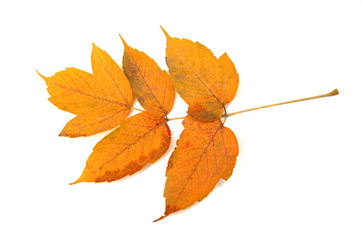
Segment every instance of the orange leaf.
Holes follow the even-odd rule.
[[[197,201],[201,201],[210,193],[221,178],[227,180],[232,174],[238,152],[238,145],[236,137],[232,131],[228,128],[223,126],[222,122],[219,120],[209,123],[198,122],[187,115],[183,123],[184,129],[177,143],[177,146],[170,157],[166,173],[167,178],[165,186],[164,195],[166,199],[166,207],[164,215],[159,220],[176,211],[187,208]]]
[[[132,48],[126,43],[122,37],[121,38],[125,47],[123,59],[123,69],[130,82],[133,91],[139,102],[146,111],[156,116],[165,116],[172,110],[174,99],[174,89],[173,84],[169,75],[166,71],[162,71],[154,60],[144,53],[136,49]]]
[[[171,139],[171,133],[164,117],[156,117],[144,112],[133,116],[127,119],[116,129],[105,137],[94,147],[93,152],[88,159],[84,170],[80,178],[73,183],[74,184],[81,182],[102,182],[107,181],[109,182],[120,179],[128,175],[131,175],[141,169],[149,163],[152,163],[159,159],[168,149]]]
[[[91,59],[94,75],[75,68],[67,68],[66,70],[58,72],[53,77],[45,77],[39,74],[46,82],[50,96],[49,101],[60,109],[78,115],[68,122],[60,134],[60,136],[76,137],[92,135],[118,126],[128,115],[133,98],[131,89],[128,81],[124,73],[112,58],[104,51],[93,44]]]
[[[187,39],[182,39],[170,37],[166,31],[162,28],[167,38],[166,61],[169,69],[170,75],[174,82],[175,87],[180,96],[189,104],[188,114],[192,117],[200,121],[206,122],[210,122],[214,121],[222,116],[225,105],[232,101],[236,93],[239,82],[239,78],[234,65],[226,53],[217,59],[210,50],[198,42],[195,43]]]

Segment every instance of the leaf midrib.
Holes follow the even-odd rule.
[[[118,85],[114,80],[112,75],[109,73],[108,69],[103,62],[98,51],[99,50],[95,51],[95,53],[98,57],[100,63],[103,67],[103,68],[107,74],[108,76],[116,87],[118,91],[120,96],[122,97],[125,102],[127,102],[127,101],[123,93],[120,89]]]
[[[132,60],[132,61],[136,67],[141,77],[149,90],[149,91],[153,97],[156,101],[164,115],[167,115],[167,111],[165,110],[163,106],[159,101],[158,99],[153,92],[152,88],[150,87],[148,83],[145,79],[145,76],[143,75],[141,69],[140,71],[140,67],[134,59],[133,55],[131,54],[129,50],[127,50],[127,54],[128,53]],[[141,55],[141,52],[140,53]]]
[[[104,101],[115,104],[120,105],[127,108],[130,108],[129,104],[126,104],[116,101],[105,98],[99,97],[99,96],[86,93],[73,88],[68,87],[60,84],[54,81],[49,81],[53,84],[64,89],[66,89],[85,96],[91,97],[95,99]]]
[[[203,85],[212,95],[217,101],[223,105],[224,105],[220,100],[214,93],[210,87],[202,80],[200,76],[196,73],[188,62],[187,57],[186,59],[182,53],[180,53],[179,48],[176,47],[177,54],[181,56],[187,66],[196,77]],[[209,69],[208,70],[209,72]]]
[[[195,172],[205,153],[206,153],[208,148],[213,141],[218,132],[223,128],[223,125],[220,125],[220,126],[214,134],[209,142],[199,157],[199,159],[196,164],[191,173],[184,184],[184,186],[178,196],[174,202],[174,205],[177,202],[184,191],[188,183]],[[199,182],[198,185],[199,187]]]
[[[163,121],[159,123],[151,129],[142,135],[140,136],[135,140],[131,143],[129,144],[123,149],[119,152],[111,159],[104,163],[100,168],[101,169],[108,164],[113,161],[120,155],[127,150],[131,148],[130,147],[136,144],[136,143],[144,138],[156,129],[165,123],[166,120],[164,119]]]

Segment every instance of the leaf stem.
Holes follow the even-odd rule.
[[[303,98],[289,101],[273,104],[263,106],[249,109],[244,110],[231,113],[222,115],[222,117],[227,117],[242,113],[255,110],[271,107],[281,105],[298,102],[309,100],[326,97],[331,96],[338,95],[339,93],[337,89],[334,89],[334,90],[328,93],[311,97]]]
[[[243,110],[231,113],[224,112],[226,113],[221,116],[224,117],[225,117],[225,119],[223,123],[224,124],[227,118],[231,116],[246,112],[261,109],[276,106],[281,105],[298,102],[309,100],[326,97],[331,96],[338,95],[339,93],[337,89],[334,89],[334,90],[328,93],[320,95],[304,98],[294,100],[278,103],[272,104],[254,108]],[[184,119],[186,117],[178,117],[176,118],[170,118],[168,119],[169,121],[174,120]]]
[[[185,117],[178,117],[174,118],[168,118],[168,121],[176,120],[185,119]]]
[[[145,112],[145,111],[137,108],[131,107],[130,108],[131,110],[142,111],[140,112]]]

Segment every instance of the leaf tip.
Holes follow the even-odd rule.
[[[69,137],[73,138],[74,137],[78,137],[76,135],[69,133],[67,133],[69,132],[65,130],[65,128],[59,133],[59,137]]]
[[[157,222],[167,217],[167,215],[162,215],[162,216],[152,222]]]
[[[69,126],[69,123],[68,123],[59,134],[59,137],[67,137],[71,138],[82,137],[88,136],[90,135],[86,134],[79,132],[74,132],[71,126]]]
[[[70,185],[74,185],[80,183],[82,181],[79,181],[79,179],[71,183],[68,184]]]
[[[75,185],[82,182],[86,182],[83,180],[85,179],[81,177],[83,177],[83,173],[78,179],[73,182],[69,183],[69,185]]]
[[[171,37],[170,36],[162,26],[160,26],[165,35],[167,39]]]
[[[47,78],[41,74],[38,70],[35,70],[38,75],[44,79]]]
[[[61,131],[59,134],[59,137],[63,137],[67,135],[66,134],[64,131],[65,130]]]
[[[95,50],[99,50],[100,48],[94,43],[92,43],[93,52]]]
[[[128,47],[128,45],[125,41],[123,37],[119,34],[119,36],[121,39],[123,43],[124,47]]]

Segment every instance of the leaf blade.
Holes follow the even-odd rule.
[[[109,182],[120,179],[128,175],[132,175],[149,163],[153,163],[161,157],[167,150],[170,144],[171,134],[165,118],[153,116],[145,112],[143,112],[126,119],[119,127],[105,137],[94,147],[93,152],[89,157],[85,168],[81,176],[73,184],[84,182]]]
[[[166,173],[167,178],[164,191],[164,196],[166,199],[166,208],[164,214],[160,219],[164,218],[170,214],[188,207],[197,201],[201,201],[210,193],[221,178],[227,180],[232,174],[238,152],[238,145],[237,140],[234,134],[230,129],[223,126],[220,120],[215,121],[211,123],[202,123],[195,120],[188,116],[183,123],[185,128],[177,142],[177,146],[170,157]]]
[[[131,47],[126,43],[124,39],[120,36],[124,44],[123,67],[125,73],[129,80],[133,91],[139,102],[146,111],[156,116],[165,116],[172,110],[174,99],[174,89],[173,84],[169,75],[166,71],[162,71],[156,62],[145,53]]]
[[[187,39],[181,39],[172,37],[162,28],[167,38],[166,59],[170,75],[174,82],[174,86],[181,97],[186,101],[189,106],[188,114],[199,121],[208,122],[214,121],[222,116],[226,104],[233,100],[237,90],[239,82],[239,77],[234,65],[227,54],[223,54],[218,60],[210,50],[199,42],[193,42]]]
[[[49,101],[60,109],[78,115],[66,124],[59,136],[77,137],[82,136],[89,136],[115,127],[128,116],[133,97],[129,83],[124,73],[111,57],[104,51],[93,44],[92,54],[91,55],[93,74],[74,68],[68,68],[63,71],[58,72],[50,77],[45,77],[39,73],[46,83],[48,87],[48,91],[50,95]]]

